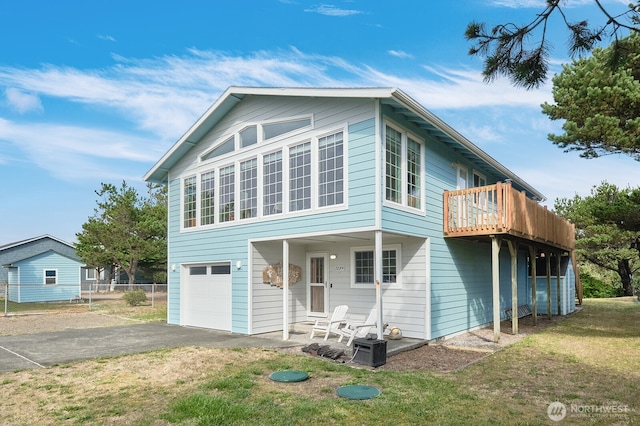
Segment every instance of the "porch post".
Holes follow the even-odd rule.
[[[376,297],[376,305],[377,311],[376,315],[377,333],[377,339],[382,340],[383,338],[383,313],[381,289],[382,273],[382,231],[378,230],[375,233],[374,253],[375,259],[375,275]]]
[[[537,251],[536,247],[537,246],[533,245],[529,247],[530,254],[531,270],[531,277],[532,315],[533,325],[536,326],[537,324],[537,292],[536,288],[537,280],[537,257],[536,259]]]
[[[518,332],[518,297],[517,274],[517,255],[518,245],[516,241],[507,240],[508,245],[511,256],[511,273],[512,295],[512,313],[511,317],[512,329],[512,334],[517,336]]]
[[[551,300],[551,265],[550,252],[545,252],[546,266],[547,288],[547,307],[548,317],[550,321],[552,318],[551,305],[552,307]]]
[[[499,271],[499,256],[501,240],[495,236],[491,236],[492,244],[492,276],[493,298],[493,314],[494,336],[494,342],[498,343],[500,336],[500,306]]]
[[[560,269],[561,261],[561,252],[556,252],[556,262],[557,268],[556,266],[557,288],[557,315],[560,316],[561,314],[561,273]]]
[[[289,272],[289,245],[288,240],[283,240],[282,253],[282,261],[283,297],[283,340],[289,340]]]

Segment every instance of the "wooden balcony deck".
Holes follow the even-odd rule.
[[[444,191],[444,237],[468,237],[509,235],[569,251],[573,251],[575,247],[575,228],[573,224],[528,197],[524,193],[514,190],[509,182],[492,185],[455,191]]]

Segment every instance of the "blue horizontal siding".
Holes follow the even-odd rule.
[[[82,263],[78,261],[59,254],[55,252],[49,251],[15,263],[14,264],[19,272],[19,283],[17,300],[13,299],[11,301],[18,301],[22,303],[29,302],[39,302],[68,300],[80,294],[80,274]],[[44,285],[44,270],[57,270],[57,285]]]

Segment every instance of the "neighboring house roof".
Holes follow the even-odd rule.
[[[4,266],[27,259],[46,252],[52,251],[66,257],[80,262],[73,245],[50,235],[44,235],[11,243],[0,246],[0,265]],[[49,244],[44,240],[49,240],[54,244]]]
[[[144,180],[161,183],[167,181],[169,171],[189,150],[231,110],[248,95],[330,98],[363,98],[380,99],[381,103],[388,106],[411,122],[446,145],[452,147],[469,161],[480,169],[487,169],[487,165],[504,180],[511,180],[515,188],[526,191],[531,197],[543,201],[546,197],[450,126],[422,106],[408,95],[396,88],[276,88],[230,87],[222,95],[144,176]]]

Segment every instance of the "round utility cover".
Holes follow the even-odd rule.
[[[339,387],[336,392],[338,396],[349,399],[356,400],[361,400],[370,399],[378,396],[381,392],[380,390],[371,386],[353,385]]]
[[[304,372],[300,371],[290,370],[280,371],[271,373],[269,377],[272,380],[278,382],[300,382],[308,379],[308,374]]]

